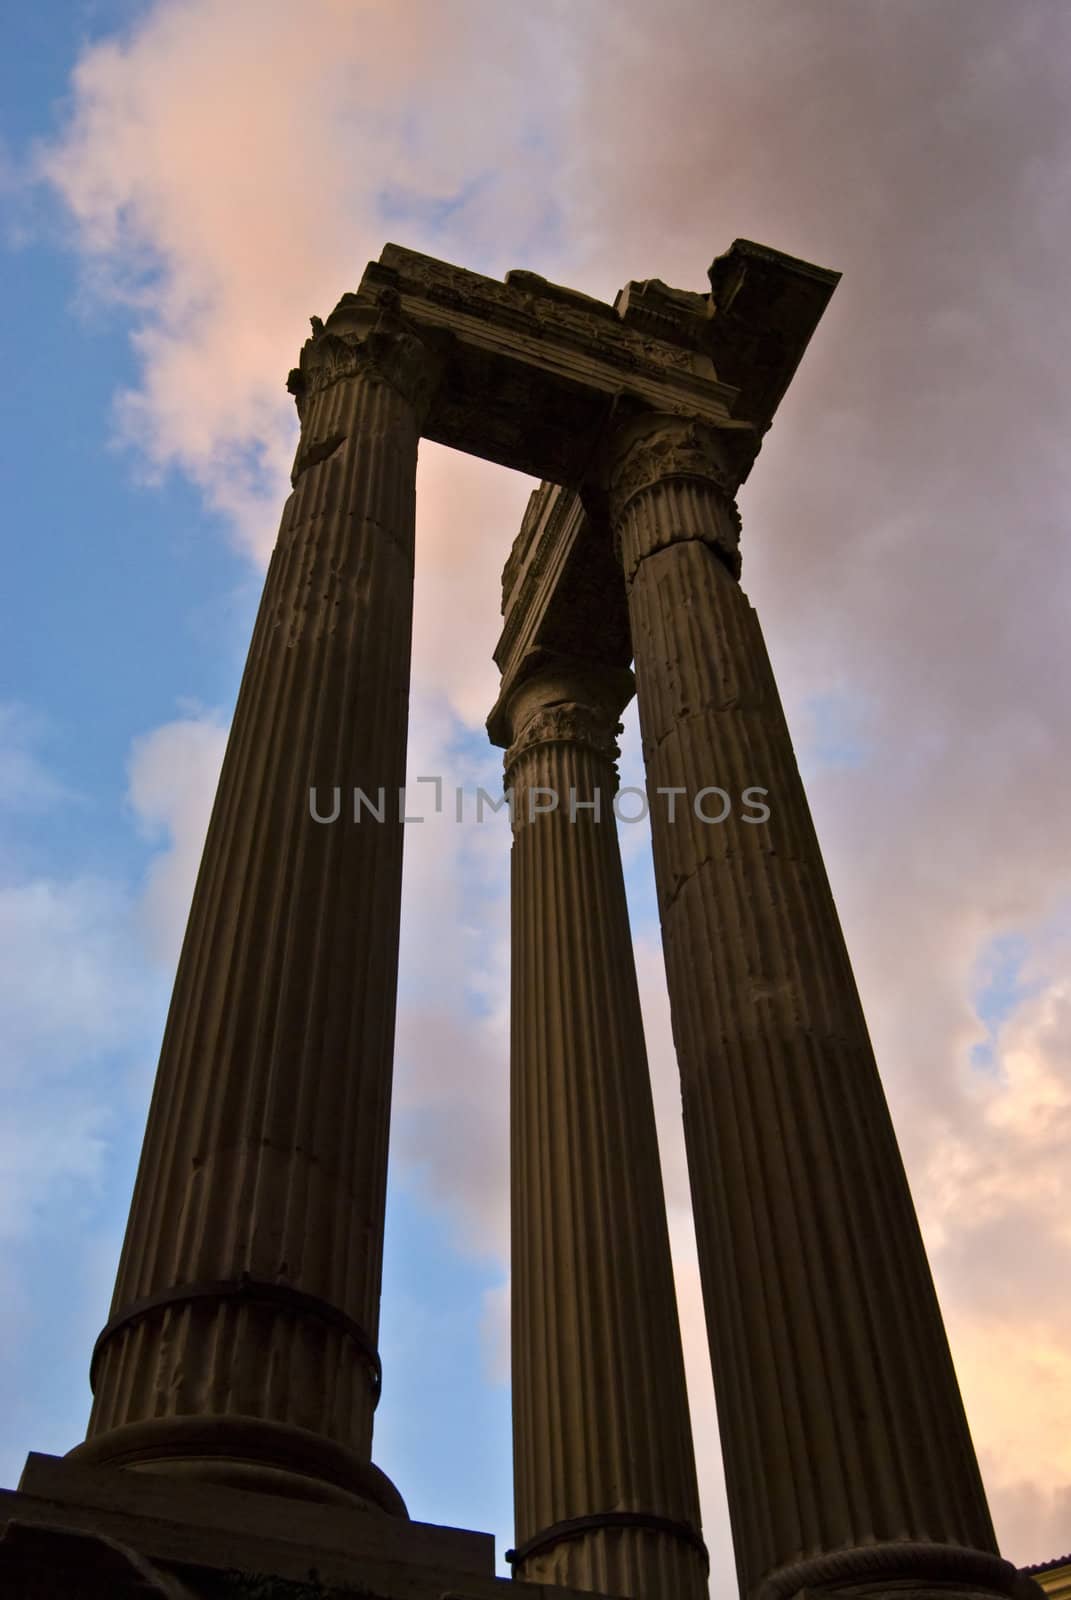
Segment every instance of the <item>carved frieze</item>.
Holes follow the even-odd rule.
[[[630,281],[619,293],[613,306],[621,320],[628,326],[655,336],[661,341],[686,347],[705,348],[708,337],[708,324],[713,312],[711,296],[672,288],[657,278],[640,281]]]
[[[539,596],[547,587],[549,577],[562,569],[581,530],[584,513],[578,494],[551,484],[544,484],[532,495],[522,526],[503,573],[503,630],[494,653],[495,660],[504,673],[508,672],[520,640],[535,633],[542,618]]]
[[[720,381],[710,354],[699,334],[703,318],[694,315],[695,337],[682,334],[684,307],[675,305],[676,321],[627,323],[614,306],[547,282],[534,273],[512,272],[503,283],[395,246],[386,246],[380,260],[367,268],[358,294],[368,301],[384,291],[396,292],[402,314],[414,326],[450,336],[447,380],[429,415],[425,436],[574,488],[584,483],[604,426],[622,403],[730,423],[738,391]],[[708,296],[686,298],[703,307]]]
[[[544,520],[550,505],[556,496],[556,485],[544,482],[530,495],[520,528],[514,540],[502,573],[502,613],[504,617],[512,608],[510,604],[512,594],[521,575],[537,532]]]
[[[487,723],[491,741],[506,746],[512,738],[510,703],[518,687],[535,674],[566,661],[582,664],[586,672],[621,674],[632,657],[624,579],[614,556],[608,526],[592,526],[579,494],[554,484],[544,484],[531,496],[522,526],[503,575],[504,625],[493,655],[502,673],[502,691]]]
[[[837,277],[739,240],[712,268],[710,294],[675,289],[655,279],[629,283],[612,305],[526,272],[510,272],[504,283],[390,244],[366,269],[357,292],[345,296],[325,324],[316,323],[291,382],[303,420],[308,397],[360,369],[402,386],[423,406],[423,436],[574,489],[591,486],[604,437],[624,416],[650,412],[697,419],[727,432],[738,483],[745,478],[781,393]],[[427,393],[421,345],[440,359],[442,380]]]

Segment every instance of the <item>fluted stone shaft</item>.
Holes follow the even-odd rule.
[[[1014,1580],[1000,1561],[934,1288],[841,930],[759,624],[738,583],[738,519],[715,435],[663,417],[623,436],[611,481],[611,511],[627,584],[665,961],[683,1093],[684,1125],[735,1550],[742,1593],[789,1594],[802,1586],[870,1574],[1001,1588]],[[720,824],[699,820],[695,797],[714,784],[731,796],[733,814]],[[725,810],[721,797],[707,794],[698,805],[711,818]],[[743,804],[749,786],[769,794]],[[942,1543],[977,1554],[937,1551]]]
[[[511,1118],[513,1408],[518,1578],[657,1600],[705,1596],[707,1587],[693,1452],[656,1134],[614,810],[617,718],[632,690],[630,674],[548,672],[522,687],[509,703],[514,741],[506,757],[507,786],[513,789]]]
[[[403,1511],[396,1490],[368,1464],[378,1380],[378,1327],[402,867],[399,787],[404,784],[412,612],[416,459],[422,398],[431,371],[423,346],[383,314],[373,326],[345,300],[307,346],[292,381],[303,420],[293,491],[285,507],[243,677],[181,955],[108,1327],[94,1356],[95,1399],[84,1457],[331,1494],[320,1482]],[[384,820],[353,812],[353,789],[363,790]]]

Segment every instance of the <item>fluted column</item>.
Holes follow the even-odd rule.
[[[631,673],[547,670],[520,687],[508,704],[514,742],[506,755],[506,781],[513,794],[511,1100],[513,1422],[517,1551],[512,1556],[518,1578],[655,1600],[705,1596],[707,1557],[699,1533],[698,1497],[661,1176],[637,985],[614,814],[618,715],[632,691]]]
[[[405,773],[413,583],[415,472],[421,412],[435,364],[386,304],[372,308],[347,295],[324,326],[317,321],[291,381],[302,420],[301,443],[236,708],[176,979],[109,1322],[93,1351],[94,1407],[82,1458],[326,1496],[347,1495],[405,1512],[396,1490],[370,1463],[372,1416],[379,1390],[378,1328],[402,864],[399,792]],[[355,788],[383,815],[353,814]]]
[[[840,927],[757,618],[740,588],[735,484],[713,431],[676,419],[655,416],[622,429],[611,472],[611,513],[628,589],[665,961],[680,1070],[693,1203],[735,1548],[742,1593],[773,1598],[823,1584],[903,1579],[915,1591],[940,1580],[956,1591],[1013,1585],[1015,1570],[1000,1561],[933,1284]],[[726,801],[704,790],[716,785],[731,798],[731,815],[719,823]]]

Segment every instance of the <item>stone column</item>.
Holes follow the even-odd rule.
[[[677,418],[647,417],[621,428],[610,473],[611,517],[627,583],[665,960],[683,1092],[684,1125],[740,1591],[769,1600],[833,1583],[901,1581],[916,1593],[940,1581],[956,1593],[1013,1586],[1015,1569],[1000,1561],[931,1276],[841,931],[758,621],[740,588],[735,485],[714,431]],[[732,816],[714,823],[724,807],[712,784],[731,796]],[[744,789],[767,789],[756,805],[741,804]]]
[[[631,673],[564,668],[545,670],[519,687],[507,703],[513,741],[506,757],[506,787],[513,790],[511,1103],[512,1329],[516,1535],[515,1574],[529,1581],[659,1600],[706,1596],[707,1558],[699,1532],[699,1506],[659,1158],[614,810],[617,716],[632,692]]]
[[[302,421],[300,446],[236,707],[175,984],[109,1322],[98,1340],[91,1365],[95,1399],[82,1459],[405,1509],[394,1487],[370,1463],[372,1416],[380,1385],[377,1339],[396,989],[402,855],[399,790],[405,779],[414,553],[415,472],[421,413],[435,364],[387,306],[368,306],[350,294],[307,343],[291,382]],[[354,788],[363,790],[382,821],[363,805],[355,821]]]

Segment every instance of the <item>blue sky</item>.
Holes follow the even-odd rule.
[[[168,1002],[168,970],[147,961],[137,930],[137,895],[161,836],[140,823],[127,798],[131,741],[178,716],[218,711],[225,721],[233,704],[262,581],[192,485],[175,471],[150,479],[115,441],[114,396],[136,380],[126,310],[87,297],[61,209],[39,189],[19,192],[0,265],[2,342],[15,377],[5,403],[0,460],[7,496],[7,598],[0,644],[10,734],[34,771],[5,814],[1,861],[8,881],[100,879],[125,901],[115,910],[130,987],[142,990],[136,1024],[69,1069],[108,1088],[100,1157],[90,1180],[40,1194],[8,1249],[27,1314],[3,1371],[3,1478],[14,1483],[27,1448],[64,1452],[82,1436],[88,1411],[88,1355],[110,1300],[109,1267],[121,1236],[140,1140],[151,1062]],[[511,1524],[508,1391],[504,1382],[488,1383],[480,1322],[483,1293],[503,1281],[502,1265],[459,1254],[441,1220],[395,1185],[391,1195],[384,1291],[385,1394],[377,1425],[377,1459],[403,1488],[416,1517],[509,1531]],[[35,141],[52,137],[77,51],[137,14],[132,5],[70,5],[13,16],[0,66],[7,157],[19,166],[31,158]],[[19,1065],[47,1077],[48,1059]],[[486,751],[492,786],[498,761]]]
[[[999,1530],[1013,1556],[1040,1560],[1071,1541],[1071,1350],[1067,1345],[1068,929],[1066,653],[1067,366],[1054,331],[1064,325],[1071,120],[1057,69],[1071,41],[1061,6],[867,1],[834,28],[824,4],[730,0],[711,22],[700,0],[672,0],[676,26],[656,25],[639,0],[519,16],[481,0],[355,12],[318,0],[303,21],[276,0],[53,4],[11,12],[0,67],[0,315],[8,373],[0,438],[6,541],[0,661],[0,1028],[5,1116],[0,1132],[1,1477],[13,1483],[27,1449],[67,1450],[85,1429],[89,1349],[106,1310],[188,891],[278,513],[295,423],[282,386],[313,312],[323,316],[389,238],[497,275],[521,265],[609,299],[629,276],[703,288],[707,262],[739,233],[844,270],[844,281],[743,495],[745,583],[765,624],[919,1208]],[[512,1534],[505,1322],[506,830],[418,828],[408,844],[396,1112],[382,1326],[385,1385],[374,1452],[420,1517]],[[498,575],[531,485],[431,448],[421,453],[412,766],[494,787],[499,760],[480,730],[494,695]],[[717,1576],[731,1569],[705,1360],[645,829],[621,829],[655,1082],[707,1526]],[[628,718],[622,781],[640,781],[634,716]]]

